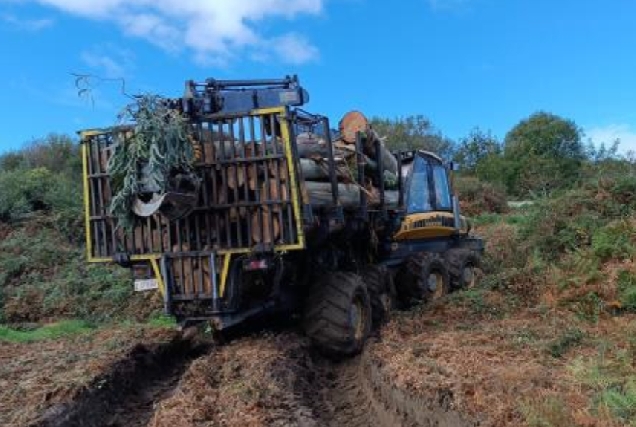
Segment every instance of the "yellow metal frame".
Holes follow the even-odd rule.
[[[407,215],[403,221],[400,230],[393,236],[394,240],[403,240],[418,239],[436,237],[445,237],[454,234],[458,231],[463,234],[468,233],[467,221],[462,215],[461,219],[462,227],[460,230],[455,229],[454,225],[447,225],[443,224],[443,220],[454,221],[454,217],[453,213],[441,211],[435,211],[424,213],[415,213]]]
[[[299,186],[296,177],[296,165],[292,150],[290,126],[285,106],[276,108],[258,109],[250,111],[249,116],[278,115],[281,122],[281,128],[283,143],[283,147],[289,170],[293,214],[297,227],[298,243],[286,245],[278,245],[274,247],[274,252],[283,252],[295,250],[301,250],[305,248],[305,237],[302,225],[302,219]],[[88,163],[88,150],[85,142],[87,138],[108,133],[110,129],[94,129],[79,132],[82,141],[83,181],[83,187],[87,262],[92,263],[109,263],[114,261],[109,257],[93,257],[93,249],[90,222],[90,195]],[[221,250],[215,253],[223,258],[221,273],[220,294],[224,295],[232,255],[252,253],[252,249],[248,248]],[[165,284],[159,266],[162,254],[154,254],[132,255],[130,261],[144,261],[149,262],[158,281],[161,293],[165,295]]]

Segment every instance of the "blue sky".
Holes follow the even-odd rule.
[[[79,98],[72,73],[92,74],[106,78],[124,78],[128,93],[151,92],[172,96],[180,96],[185,79],[278,77],[296,73],[312,96],[307,109],[328,115],[335,123],[349,109],[359,109],[369,116],[426,115],[446,135],[458,139],[477,126],[502,138],[519,120],[540,109],[571,118],[585,129],[587,137],[598,143],[621,138],[623,150],[636,149],[636,4],[631,0],[525,0],[405,0],[390,2],[365,0],[0,0],[0,95],[2,115],[0,122],[0,153],[52,132],[72,133],[79,129],[111,125],[126,100],[115,81],[95,81],[91,99]]]

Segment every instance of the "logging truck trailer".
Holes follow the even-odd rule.
[[[384,321],[396,302],[403,305],[440,298],[453,289],[475,285],[483,243],[471,234],[469,223],[461,214],[451,181],[451,166],[434,154],[423,151],[390,153],[361,113],[351,112],[333,130],[328,118],[301,110],[309,96],[294,76],[278,80],[266,80],[186,82],[185,96],[167,101],[187,122],[195,157],[192,171],[173,170],[166,173],[164,190],[141,185],[131,204],[135,219],[133,228],[118,227],[109,207],[119,184],[111,179],[107,162],[116,150],[125,148],[135,131],[134,125],[79,132],[82,141],[86,238],[88,262],[113,262],[133,270],[135,291],[158,290],[163,297],[165,311],[183,324],[209,322],[217,331],[231,328],[259,315],[277,312],[297,317],[314,343],[330,354],[349,355],[360,351],[372,328]],[[144,164],[139,165],[139,181],[143,182]]]

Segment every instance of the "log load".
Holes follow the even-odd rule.
[[[338,183],[338,202],[345,208],[354,208],[360,205],[360,192],[363,191],[367,194],[367,201],[370,206],[378,206],[380,202],[377,189],[370,189],[364,188],[356,184],[350,184]],[[328,206],[332,204],[331,184],[322,182],[306,181],[306,185],[311,205],[317,207]],[[396,207],[398,202],[399,195],[397,191],[385,191],[385,203],[387,207]]]
[[[385,189],[385,206],[396,207],[399,194],[395,190],[397,186],[397,160],[372,128],[364,115],[356,110],[346,114],[339,123],[340,136],[331,143],[334,160],[334,169],[338,183],[338,201],[342,207],[352,209],[360,204],[360,191],[367,193],[367,204],[372,207],[380,204],[379,190],[368,183],[356,183],[359,156],[363,162],[366,176],[373,179],[377,176],[378,166],[378,156],[381,156],[382,173]],[[331,184],[329,180],[329,141],[313,133],[300,133],[297,138],[297,144],[299,156],[299,166],[302,174],[309,203],[318,207],[332,204]],[[359,132],[363,137],[362,153],[356,153],[356,142]]]

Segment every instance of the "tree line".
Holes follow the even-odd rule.
[[[597,145],[583,142],[583,130],[573,121],[548,112],[537,112],[519,122],[500,140],[491,133],[475,128],[467,136],[456,141],[444,136],[424,115],[415,115],[399,118],[373,118],[371,122],[373,127],[384,139],[389,148],[395,150],[423,149],[433,152],[460,165],[460,177],[470,178],[470,187],[479,193],[483,187],[475,186],[475,180],[506,193],[510,197],[523,199],[549,196],[556,192],[569,189],[592,177],[632,174],[636,173],[635,155],[618,155],[618,141]],[[68,231],[81,216],[81,161],[78,142],[69,136],[53,134],[26,144],[22,149],[0,155],[0,221],[9,222],[35,211],[47,210],[63,216],[62,223]]]
[[[556,192],[574,187],[587,179],[600,173],[613,174],[636,173],[634,154],[619,155],[619,141],[601,142],[598,146],[589,141],[585,144],[583,130],[572,120],[547,112],[539,111],[520,121],[500,140],[491,133],[475,128],[467,136],[456,141],[446,137],[424,116],[418,115],[392,119],[372,118],[372,125],[380,135],[385,136],[385,143],[392,149],[422,149],[437,153],[446,159],[452,160],[460,166],[460,176],[475,178],[498,187],[512,197],[523,198],[546,197]]]

